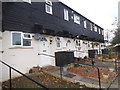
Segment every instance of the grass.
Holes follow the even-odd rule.
[[[88,88],[84,85],[80,85],[79,83],[73,83],[65,80],[61,80],[61,79],[46,73],[42,72],[38,73],[29,74],[28,76],[40,83],[44,85],[49,88],[81,88],[79,87],[84,88]],[[41,88],[41,87],[29,80],[22,76],[14,79],[12,79],[12,88]],[[9,88],[9,81],[5,81],[4,83],[3,81],[2,87],[5,88]]]

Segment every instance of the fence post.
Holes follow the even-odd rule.
[[[118,87],[120,90],[120,67],[118,67]]]
[[[12,86],[11,79],[11,67],[9,67],[9,75],[10,81],[9,79],[10,83],[9,81],[10,86],[10,90],[11,90]]]
[[[117,73],[117,64],[116,60],[118,59],[115,59],[115,69]]]
[[[100,74],[99,68],[97,68],[98,72],[98,76],[99,82],[99,89],[101,90],[101,85]]]

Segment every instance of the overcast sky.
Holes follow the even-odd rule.
[[[117,18],[118,16],[118,1],[120,1],[120,0],[59,0],[62,2],[73,9],[92,21],[100,26],[105,29],[111,29],[114,27],[111,25],[114,21],[116,16]]]

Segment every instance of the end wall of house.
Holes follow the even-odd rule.
[[[4,54],[3,52],[3,58],[2,58],[4,61],[5,62],[18,70],[24,73],[25,73],[29,72],[30,68],[33,68],[31,67],[35,66],[39,65],[39,58],[38,54],[39,52],[38,50],[39,46],[38,42],[37,42],[33,40],[33,44],[32,42],[33,46],[32,44],[33,47],[27,48],[15,48],[11,47],[11,33],[10,31],[7,31],[3,32],[3,40],[4,42],[2,43],[3,47]],[[2,67],[3,72],[3,76],[2,74],[3,77],[2,77],[3,81],[9,79],[8,72],[9,68],[5,66]],[[12,72],[12,77],[18,76],[20,74],[18,74],[13,71]]]
[[[0,60],[2,60],[2,32],[0,30]],[[2,63],[0,63],[0,83],[2,80]]]
[[[1,33],[2,29],[2,4],[0,0],[0,60],[2,60],[2,31]],[[2,64],[0,62],[0,86],[1,86],[2,78]],[[1,87],[0,88],[1,90]]]

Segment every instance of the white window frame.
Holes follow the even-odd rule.
[[[94,25],[94,31],[97,32],[97,27],[98,26]]]
[[[46,13],[51,14],[53,14],[52,7],[52,1],[50,0],[46,0],[45,9]],[[50,10],[49,12],[47,9],[48,7]]]
[[[52,6],[52,1],[50,0],[46,0],[46,2],[47,4]]]
[[[56,46],[57,48],[61,48],[61,42],[59,41],[56,42]],[[58,42],[60,46],[58,47]]]
[[[99,34],[101,34],[101,29],[99,27]]]
[[[11,46],[14,47],[22,47],[23,43],[22,38],[22,32],[17,32],[13,31],[15,32],[11,32]],[[13,33],[16,33],[21,34],[21,45],[13,45]]]
[[[65,20],[69,21],[69,17],[68,10],[66,9],[64,9],[64,20]]]
[[[90,30],[93,31],[93,26],[91,22],[90,25]]]
[[[102,35],[104,35],[104,30],[102,30]]]
[[[46,13],[51,14],[53,14],[52,10],[52,6],[47,4],[45,4],[45,9]],[[51,8],[50,9],[50,11],[47,10],[47,7]]]
[[[88,22],[84,21],[84,28],[87,28],[87,23]]]
[[[78,15],[74,14],[74,23],[79,24],[80,24],[80,17]]]
[[[23,39],[32,39],[32,35],[28,33],[23,33]],[[29,34],[30,36],[30,38],[24,37],[24,34]]]
[[[26,33],[14,31],[12,32],[11,33],[11,47],[32,47],[32,36],[30,33]],[[16,33],[21,34],[21,45],[13,45],[13,33]],[[31,46],[23,46],[23,39],[26,39],[31,40]],[[27,38],[23,37],[24,35],[25,34],[30,34],[30,36],[31,38]]]
[[[31,4],[31,0],[24,0],[22,1],[27,2]]]

